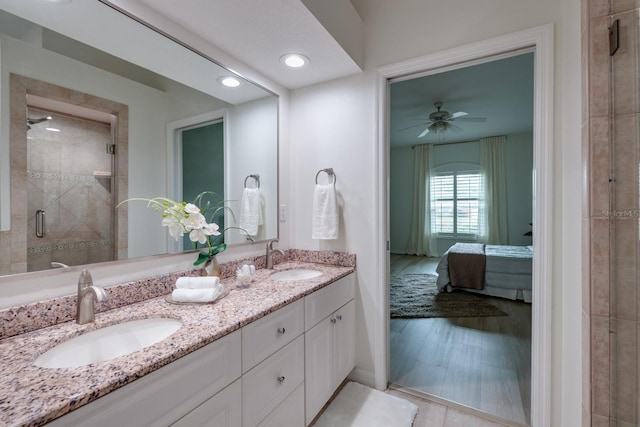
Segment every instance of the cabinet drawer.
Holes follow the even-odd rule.
[[[308,330],[319,322],[349,301],[354,298],[355,292],[355,274],[349,274],[349,275],[305,297],[305,330]]]
[[[239,379],[206,401],[171,426],[174,427],[192,427],[196,426],[203,427],[236,427],[241,425],[241,380]]]
[[[304,384],[302,384],[290,395],[272,412],[257,426],[259,427],[304,427],[305,418],[304,417]]]
[[[244,427],[254,427],[272,411],[292,392],[304,381],[304,336],[301,336],[242,376],[242,391],[243,423]]]
[[[242,330],[242,372],[246,372],[293,340],[303,332],[304,314],[304,301],[300,299],[246,326]]]

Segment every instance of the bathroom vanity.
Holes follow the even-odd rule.
[[[68,322],[0,340],[0,356],[3,360],[0,375],[0,424],[10,426],[76,426],[80,425],[177,426],[306,426],[313,420],[354,366],[354,320],[355,268],[317,263],[287,261],[276,266],[276,271],[296,269],[317,270],[323,274],[309,279],[272,279],[273,270],[259,269],[255,282],[247,289],[233,289],[233,278],[225,279],[221,282],[232,289],[228,296],[214,304],[188,305],[169,304],[163,295],[97,314],[95,324],[83,325]],[[40,368],[32,365],[36,357],[58,343],[91,330],[134,319],[155,317],[176,319],[182,322],[181,328],[169,337],[143,350],[95,364],[69,368]]]

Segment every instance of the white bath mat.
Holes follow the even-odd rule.
[[[418,410],[416,405],[408,401],[353,382],[348,382],[317,420],[313,427],[411,427]]]

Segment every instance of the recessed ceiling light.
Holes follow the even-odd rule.
[[[56,132],[60,132],[60,129],[56,128],[48,127],[45,129],[48,131]]]
[[[227,87],[236,87],[240,85],[240,81],[236,78],[231,76],[223,76],[218,78],[218,81],[223,85]]]
[[[309,58],[301,54],[291,53],[284,55],[280,58],[281,62],[287,66],[293,68],[299,68],[304,66],[309,63]]]

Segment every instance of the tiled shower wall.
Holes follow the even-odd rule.
[[[28,117],[37,118],[49,116],[52,120],[30,126],[27,135],[27,271],[50,269],[52,261],[70,265],[80,265],[114,260],[114,218],[112,162],[112,154],[107,153],[106,147],[112,140],[110,123],[102,123],[41,110],[28,108]],[[38,238],[36,227],[36,210],[44,210],[46,229]],[[53,127],[60,132],[46,130]]]
[[[583,208],[583,228],[591,243],[584,248],[585,282],[583,297],[584,353],[583,426],[609,426],[630,427],[640,425],[639,409],[639,332],[638,321],[639,271],[639,176],[640,116],[639,71],[640,49],[639,36],[640,0],[582,0],[583,12],[582,29],[583,85],[583,137],[584,167],[587,172],[588,205]],[[612,56],[609,50],[609,29],[617,19],[619,23],[619,48]]]
[[[108,113],[115,117],[111,125],[115,133],[116,146],[115,165],[113,172],[113,186],[116,202],[126,200],[128,193],[128,126],[128,106],[102,98],[15,74],[10,74],[10,116],[11,121],[10,136],[11,192],[11,230],[0,232],[0,274],[12,274],[27,272],[27,236],[28,232],[27,197],[27,134],[26,125],[27,95],[33,95]],[[115,215],[115,239],[116,259],[126,259],[128,252],[128,228],[127,223],[128,213],[127,209],[117,209]]]

